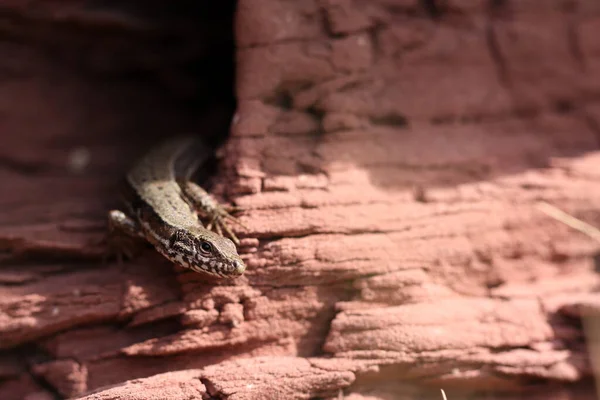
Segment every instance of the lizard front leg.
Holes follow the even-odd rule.
[[[122,262],[124,256],[128,259],[132,259],[135,255],[134,246],[135,248],[135,241],[125,239],[127,238],[136,239],[145,239],[137,222],[120,210],[111,210],[108,214],[108,227],[109,225],[107,241],[109,248],[109,255],[116,255],[118,262]]]
[[[229,213],[240,210],[234,207],[229,208],[221,204],[200,186],[190,181],[180,181],[179,183],[186,199],[195,209],[200,214],[208,220],[206,228],[214,231],[223,237],[223,230],[237,245],[241,244],[239,240],[232,230],[228,222],[234,223],[244,228],[246,227]]]
[[[109,223],[109,231],[112,233],[116,231],[122,232],[126,234],[131,237],[143,237],[143,236],[137,222],[123,212],[119,210],[111,210],[108,215]]]

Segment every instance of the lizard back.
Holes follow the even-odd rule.
[[[196,214],[183,198],[177,179],[189,176],[208,155],[208,150],[196,136],[181,136],[167,141],[153,149],[140,160],[130,171],[127,176],[127,181],[141,201],[147,204],[157,215],[162,221],[174,227],[191,227],[201,224]]]

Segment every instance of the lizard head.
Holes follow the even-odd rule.
[[[166,252],[165,256],[175,262],[183,266],[191,269],[197,272],[202,272],[223,277],[234,277],[242,275],[246,268],[245,264],[237,252],[235,244],[229,239],[202,228],[191,227],[186,229],[176,229],[169,239],[169,248]]]

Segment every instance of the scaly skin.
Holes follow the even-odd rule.
[[[228,226],[226,220],[235,221],[211,196],[198,186],[188,180],[190,174],[197,164],[208,155],[208,150],[196,137],[184,136],[170,140],[155,148],[138,162],[127,175],[127,181],[131,191],[127,204],[129,213],[113,209],[109,214],[110,226],[133,236],[141,237],[149,242],[164,256],[172,262],[195,271],[223,277],[235,277],[243,274],[246,267],[238,253],[233,241],[221,235],[223,229],[235,242],[240,243]],[[198,218],[197,211],[211,219],[207,229]],[[214,226],[218,233],[211,231]]]

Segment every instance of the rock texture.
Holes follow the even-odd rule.
[[[593,0],[553,1],[487,1],[239,0],[235,6],[235,88],[226,57],[233,45],[227,33],[234,5],[211,11],[188,3],[104,4],[91,8],[75,2],[45,2],[34,10],[11,2],[0,5],[0,26],[6,37],[0,44],[0,124],[2,143],[0,154],[0,399],[292,399],[440,399],[443,388],[449,398],[593,399],[600,311],[599,277],[593,264],[599,243],[542,213],[538,202],[548,202],[593,225],[600,226],[600,106],[600,39],[600,7]],[[116,187],[131,161],[164,136],[190,130],[214,139],[229,128],[212,191],[244,208],[241,252],[250,268],[239,280],[221,281],[176,268],[149,249],[126,263],[103,261],[106,211],[117,205]]]

